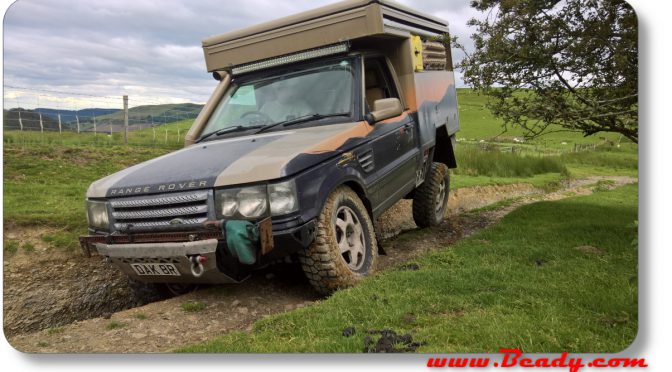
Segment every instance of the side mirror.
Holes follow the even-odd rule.
[[[365,116],[366,121],[371,125],[381,121],[401,115],[403,112],[403,108],[401,102],[398,98],[387,98],[374,101],[373,107],[373,111]]]

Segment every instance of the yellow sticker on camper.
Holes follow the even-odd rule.
[[[411,37],[413,56],[413,63],[415,71],[423,71],[423,46],[422,41],[420,37],[415,35]]]

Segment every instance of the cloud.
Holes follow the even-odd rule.
[[[334,2],[327,0],[304,1],[276,0],[240,0],[234,1],[212,0],[18,0],[6,11],[4,27],[4,69],[6,85],[56,91],[78,92],[92,95],[118,97],[126,93],[138,103],[142,101],[177,101],[206,102],[216,83],[206,71],[200,42],[204,38]],[[468,40],[467,19],[476,14],[469,8],[468,0],[453,1],[437,0],[400,0],[406,5],[435,15],[449,21],[452,32],[464,42]]]

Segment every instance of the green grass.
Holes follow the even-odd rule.
[[[22,248],[25,252],[30,253],[35,251],[36,250],[35,246],[31,243],[29,242],[27,242],[23,244]]]
[[[65,329],[64,327],[53,327],[48,329],[47,330],[47,334],[52,335],[63,333]]]
[[[621,351],[633,341],[637,332],[637,246],[631,243],[637,239],[637,185],[632,185],[604,192],[552,202],[541,202],[522,207],[503,218],[499,223],[454,245],[416,260],[421,270],[391,270],[377,274],[351,289],[339,291],[331,297],[312,306],[257,321],[250,333],[236,331],[203,343],[180,349],[184,352],[362,352],[366,330],[392,329],[398,333],[411,333],[414,341],[426,342],[417,352],[435,353],[454,352],[496,352],[502,347],[519,348],[527,352],[587,352],[604,353]],[[597,247],[602,254],[593,254],[576,248],[583,246]],[[345,327],[355,327],[357,331],[352,337],[342,337]]]
[[[125,327],[125,324],[121,322],[115,321],[110,321],[106,326],[106,327],[108,330],[112,330],[119,329]]]
[[[51,248],[52,247],[58,248],[67,251],[73,251],[79,248],[79,242],[74,235],[72,231],[59,231],[52,233],[46,234],[41,237],[42,241],[49,244]]]
[[[58,230],[41,238],[53,247],[64,250],[76,249],[78,245],[77,235],[86,233],[85,194],[91,182],[127,167],[164,154],[170,150],[159,148],[144,148],[120,146],[103,147],[70,145],[26,143],[4,143],[4,196],[3,200],[5,225],[34,226],[44,226]]]
[[[190,301],[188,302],[182,303],[180,306],[184,312],[199,312],[205,309],[207,305],[203,302],[197,301]]]
[[[134,315],[135,318],[139,320],[145,320],[147,319],[147,315],[143,313],[138,313]]]
[[[525,132],[519,128],[509,128],[504,134],[501,120],[493,117],[486,105],[488,98],[470,89],[457,89],[458,109],[460,117],[461,129],[457,136],[470,141],[488,140],[512,143],[514,138],[523,139]],[[572,150],[575,144],[597,144],[605,141],[618,142],[620,135],[613,133],[600,132],[586,138],[582,133],[574,132],[558,132],[546,134],[527,143],[539,148],[556,149],[567,151]],[[562,129],[553,126],[552,130]],[[630,143],[626,139],[621,143]]]
[[[512,153],[506,153],[495,150],[485,150],[475,146],[458,146],[456,150],[456,158],[459,166],[454,173],[459,175],[463,175],[495,177],[530,177],[538,174],[551,173],[567,173],[567,169],[558,157],[548,156],[535,156],[519,155]]]
[[[6,240],[3,240],[3,250],[9,253],[15,253],[17,252],[19,247],[19,243],[17,242],[18,241],[5,239]]]
[[[82,146],[105,147],[114,147],[124,145],[124,134],[115,132],[111,135],[107,133],[98,133],[84,132],[80,133],[72,132],[48,132],[42,133],[35,131],[4,130],[3,139],[5,145],[28,145],[35,144],[59,146]],[[178,149],[183,147],[185,136],[194,120],[183,120],[180,121],[142,130],[129,131],[129,145],[137,147],[151,147],[171,149]]]

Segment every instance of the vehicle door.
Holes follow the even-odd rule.
[[[376,168],[371,173],[370,193],[375,216],[377,210],[385,210],[413,189],[415,185],[418,150],[418,131],[417,124],[407,110],[399,116],[382,121],[375,124],[371,149]],[[385,58],[366,58],[364,65],[364,79],[365,87],[364,102],[367,113],[371,111],[376,100],[386,98],[401,98],[389,65]]]

